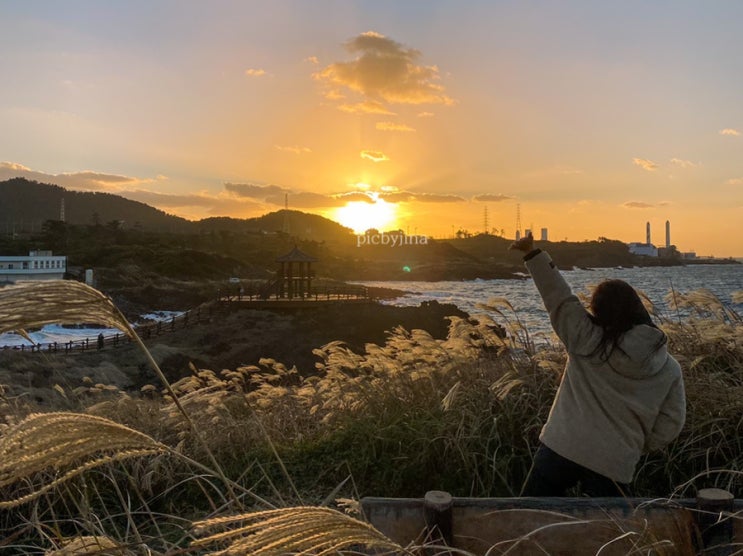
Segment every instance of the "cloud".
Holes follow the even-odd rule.
[[[417,117],[422,118],[429,118],[434,116],[435,114],[431,112],[424,111],[417,114]]]
[[[19,172],[30,172],[31,169],[23,165],[17,163],[9,162],[0,162],[0,171],[6,170],[12,172],[14,171]]]
[[[439,203],[462,202],[466,200],[462,197],[457,195],[447,194],[419,193],[415,194],[415,201],[426,202]]]
[[[622,206],[626,208],[635,209],[642,209],[653,208],[654,206],[655,205],[643,202],[629,201],[631,202],[625,202]]]
[[[386,108],[382,103],[375,101],[368,100],[363,102],[352,104],[343,104],[338,106],[338,109],[345,112],[355,114],[368,114],[391,115],[395,115],[395,113]],[[344,98],[343,96],[336,92],[336,98]],[[330,99],[327,93],[325,96]]]
[[[420,192],[402,191],[392,187],[391,190],[378,192],[377,197],[391,203],[408,202],[442,203],[462,202],[466,200],[462,197],[457,195]]]
[[[719,131],[719,134],[725,136],[736,136],[736,137],[741,135],[741,133],[739,130],[731,128],[726,128]]]
[[[633,158],[633,164],[638,166],[645,170],[650,172],[654,171],[659,167],[656,163],[650,160],[641,158]]]
[[[515,199],[514,197],[506,195],[500,194],[483,194],[479,195],[473,196],[473,200],[477,201],[490,202],[498,202]]]
[[[293,208],[310,208],[342,206],[350,200],[370,199],[364,192],[338,196],[320,194],[309,192],[295,192],[290,189],[276,185],[264,185],[252,183],[224,183],[224,189],[216,194],[206,192],[183,194],[172,194],[153,191],[141,186],[168,180],[166,176],[158,175],[156,179],[144,179],[125,176],[87,171],[55,175],[34,171],[20,164],[11,162],[0,162],[0,180],[21,177],[38,182],[55,184],[73,190],[91,190],[112,192],[123,197],[148,204],[164,210],[185,209],[177,212],[193,214],[198,212],[200,219],[204,213],[211,215],[228,215],[240,217],[265,211],[265,204],[284,206],[285,195],[289,194],[289,205]]]
[[[262,77],[266,75],[266,71],[264,69],[258,68],[251,68],[245,70],[245,75],[251,77]]]
[[[319,65],[319,60],[317,56],[310,56],[304,59],[306,61],[314,65]]]
[[[58,185],[69,189],[114,192],[130,187],[151,183],[155,180],[149,178],[142,178],[91,171],[84,171],[68,173],[50,174],[33,170],[21,164],[10,162],[0,162],[0,180],[4,180],[19,177],[38,182]]]
[[[377,130],[384,131],[412,132],[415,132],[416,130],[408,125],[391,122],[377,122],[375,126]]]
[[[379,198],[391,203],[409,202],[415,200],[415,195],[409,192],[405,191],[396,191],[392,192],[381,192],[378,196]]]
[[[324,97],[329,100],[340,100],[346,97],[340,91],[336,90],[330,90],[325,92]],[[353,108],[350,107],[344,108],[339,107],[339,108],[348,112],[353,113]]]
[[[743,177],[738,177],[740,178],[733,178],[729,179],[725,182],[727,186],[728,185],[735,186],[743,185]]]
[[[374,203],[374,199],[370,195],[365,192],[361,191],[353,191],[351,192],[343,193],[333,196],[344,204],[348,202],[366,202],[372,204]]]
[[[381,162],[389,161],[389,159],[383,152],[379,151],[365,150],[360,151],[360,156],[362,159],[366,159],[376,163]]]
[[[285,146],[275,145],[275,149],[280,151],[294,153],[294,154],[311,153],[312,151],[310,148],[301,146]]]
[[[383,35],[373,31],[367,31],[348,41],[345,46],[348,52],[357,56],[354,60],[347,62],[338,62],[328,65],[312,76],[328,87],[333,89],[344,88],[367,99],[388,104],[437,104],[450,105],[455,102],[444,92],[444,87],[436,82],[439,78],[439,69],[435,66],[424,66],[417,63],[421,55],[419,51],[405,46]]]
[[[258,199],[264,199],[270,196],[283,195],[290,192],[290,190],[276,185],[261,185],[249,183],[232,183],[228,182],[224,184],[224,189],[240,197],[246,197]]]
[[[672,158],[670,161],[672,164],[680,167],[685,169],[688,168],[695,168],[701,165],[700,163],[696,163],[686,160],[676,158]]]
[[[293,209],[300,208],[304,209],[321,208],[343,206],[347,201],[336,198],[332,196],[310,192],[297,192],[288,194],[288,206]],[[284,206],[285,200],[285,194],[265,197],[265,202],[276,205]]]
[[[368,195],[362,192],[351,192],[338,195],[324,194],[302,191],[297,191],[276,185],[262,185],[250,183],[224,183],[224,189],[240,198],[247,198],[264,203],[283,207],[287,200],[290,207],[295,208],[306,209],[343,206],[349,201],[365,200],[370,202]]]
[[[262,206],[251,199],[237,198],[233,195],[221,193],[216,195],[207,193],[181,194],[170,194],[144,190],[125,190],[117,193],[123,197],[148,204],[164,210],[173,211],[177,209],[187,209],[198,208],[210,215],[218,216],[227,215],[241,216],[248,212],[261,211]]]

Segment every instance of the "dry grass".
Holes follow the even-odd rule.
[[[48,324],[76,324],[83,323],[98,324],[121,330],[127,334],[131,334],[131,327],[113,302],[103,293],[80,282],[68,280],[48,280],[50,281],[24,282],[0,288],[0,333],[11,331],[22,331],[27,328],[38,327]]]
[[[244,510],[246,498],[264,508],[288,500],[320,500],[340,491],[338,475],[353,477],[351,495],[419,496],[431,488],[448,490],[459,496],[510,496],[519,490],[566,359],[560,345],[537,343],[506,300],[493,300],[482,308],[490,313],[470,319],[451,318],[448,338],[439,341],[423,330],[394,329],[383,345],[368,344],[359,354],[338,341],[319,348],[317,369],[299,370],[272,359],[261,359],[258,364],[219,372],[194,368],[192,375],[170,386],[159,372],[163,388],[147,387],[140,396],[92,383],[77,398],[97,403],[87,413],[52,413],[13,417],[22,408],[0,393],[0,409],[11,417],[0,428],[0,511],[37,499],[25,515],[38,522],[42,501],[59,502],[84,494],[66,486],[68,480],[95,468],[111,484],[92,488],[106,512],[137,497],[139,504],[126,509],[126,527],[114,528],[119,516],[88,514],[75,542],[99,542],[106,533],[117,546],[143,546],[136,524],[146,519],[153,548],[182,549],[193,538],[187,533],[166,542],[159,527],[196,515],[194,526],[201,536],[192,546],[215,554],[352,553],[358,545],[393,554],[406,551],[365,524],[325,507],[301,507],[201,520],[197,517]],[[743,326],[739,314],[706,293],[673,294],[673,301],[693,315],[683,320],[662,317],[670,348],[684,366],[689,409],[688,423],[678,440],[664,452],[645,457],[639,471],[635,493],[660,497],[682,488],[718,486],[738,492],[743,464]],[[38,291],[22,288],[0,290],[0,322],[4,331],[60,321],[59,317],[43,313],[64,310],[66,317],[126,328],[113,304],[104,296],[73,286],[63,296],[80,296],[80,305],[61,299],[63,290],[51,288],[40,307]],[[186,486],[201,492],[198,501],[159,515],[149,509],[158,496],[108,479],[103,464],[125,460],[131,468],[140,456],[170,452],[189,466],[189,475],[151,477],[173,498]],[[91,507],[90,499],[71,503],[63,519],[77,519],[74,511]],[[62,517],[48,511],[43,530],[58,528]],[[85,554],[90,552],[59,552],[77,547],[58,540],[51,554]],[[106,487],[117,491],[113,502],[105,496]],[[76,396],[60,387],[60,400]],[[22,298],[17,305],[7,291]],[[211,468],[199,462],[206,456]]]
[[[165,452],[167,448],[146,435],[109,420],[85,414],[69,413],[31,414],[16,425],[6,426],[0,437],[0,488],[15,487],[14,497],[0,500],[0,509],[12,508],[35,499],[44,493],[89,470],[106,464]],[[43,472],[49,472],[49,477],[44,481]]]
[[[45,556],[92,556],[96,555],[119,556],[135,556],[136,553],[131,551],[115,541],[105,536],[94,536],[88,535],[62,539],[58,544],[58,548],[51,549],[45,552]]]
[[[295,507],[204,520],[193,523],[195,530],[200,534],[212,529],[225,529],[195,541],[191,544],[196,547],[211,547],[221,545],[220,549],[207,553],[216,556],[239,556],[247,554],[255,556],[275,556],[281,554],[303,554],[319,556],[328,556],[338,554],[358,554],[361,547],[373,550],[375,554],[410,554],[407,550],[386,537],[369,524],[329,508],[315,507]]]

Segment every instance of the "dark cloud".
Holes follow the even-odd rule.
[[[419,193],[415,194],[415,200],[422,202],[443,203],[458,202],[462,202],[466,200],[462,197],[457,195],[447,194]]]
[[[366,194],[354,192],[340,195],[330,195],[304,191],[297,191],[276,185],[261,185],[250,183],[224,183],[225,190],[239,197],[249,198],[272,205],[283,206],[288,201],[289,208],[302,209],[320,208],[341,206],[350,200],[370,199]]]
[[[325,195],[311,192],[299,192],[295,193],[289,193],[288,198],[288,204],[291,209],[304,209],[321,208],[343,206],[347,201],[329,195]],[[265,198],[265,202],[276,205],[284,205],[286,197],[282,194],[280,195],[269,196]]]
[[[238,196],[259,199],[265,199],[270,196],[272,197],[281,194],[290,193],[290,190],[276,185],[260,185],[248,183],[232,183],[228,182],[224,184],[224,188],[228,191]],[[283,199],[280,203],[283,204]]]
[[[194,194],[172,194],[162,193],[145,190],[125,190],[116,193],[123,197],[148,204],[164,210],[199,208],[204,210],[209,214],[217,216],[226,215],[242,216],[248,211],[253,212],[262,210],[262,205],[248,198],[236,198],[232,195],[211,195],[202,193]]]
[[[372,198],[366,193],[361,191],[351,191],[353,192],[344,193],[334,196],[335,198],[344,203],[349,202],[364,202],[372,204],[374,202]],[[382,197],[381,193],[379,197]]]
[[[394,191],[392,192],[385,192],[379,193],[379,198],[391,203],[400,202],[410,202],[414,201],[432,203],[442,203],[461,202],[466,200],[458,195],[447,194],[425,193],[417,193],[406,191]]]
[[[411,193],[406,191],[396,191],[394,192],[387,192],[379,193],[379,198],[391,203],[405,202],[409,202],[415,200],[415,196]]]
[[[626,208],[633,208],[642,209],[653,208],[654,206],[655,205],[643,202],[629,201],[631,202],[626,202],[622,205]]]
[[[52,174],[36,171],[17,163],[9,162],[0,162],[0,180],[22,177],[34,181],[58,185],[67,188],[77,190],[106,191],[117,191],[123,186],[133,186],[150,183],[156,180],[88,171],[83,171],[71,173]]]
[[[507,195],[499,194],[484,194],[480,195],[477,195],[472,198],[476,201],[491,202],[499,202],[508,200],[512,200],[515,198]]]

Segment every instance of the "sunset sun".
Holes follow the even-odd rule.
[[[333,217],[339,223],[354,230],[357,234],[362,233],[371,228],[377,229],[381,231],[386,230],[395,225],[396,217],[396,206],[381,199],[375,196],[371,196],[370,202],[356,201],[349,202],[344,206],[337,209]]]

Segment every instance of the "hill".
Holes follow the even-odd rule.
[[[64,200],[65,222],[79,225],[108,223],[114,221],[120,222],[123,226],[155,231],[182,232],[191,230],[192,222],[180,217],[172,215],[143,203],[131,200],[109,193],[71,191],[59,186],[31,181],[24,178],[15,178],[0,182],[0,230],[9,233],[13,232],[18,233],[39,231],[46,220],[60,220],[60,209]]]
[[[120,229],[133,229],[150,232],[185,234],[196,234],[228,232],[234,234],[261,234],[283,232],[293,237],[321,241],[342,241],[350,237],[352,231],[331,220],[318,215],[292,210],[279,210],[257,217],[244,219],[225,217],[215,217],[192,221],[170,214],[141,202],[130,200],[118,195],[108,193],[72,191],[56,185],[40,183],[22,178],[16,178],[0,182],[0,233],[11,234],[33,234],[41,231],[46,221],[59,220],[61,207],[64,199],[65,222],[70,225],[114,225]]]
[[[0,253],[11,255],[25,254],[32,249],[49,249],[68,256],[68,268],[73,276],[80,276],[85,268],[95,269],[99,287],[111,295],[144,305],[162,308],[186,308],[211,297],[232,278],[263,281],[271,278],[276,270],[276,259],[296,246],[319,260],[313,268],[318,277],[333,280],[445,280],[509,278],[524,270],[519,257],[508,251],[509,239],[487,234],[448,240],[433,240],[412,244],[399,241],[396,245],[366,242],[341,225],[319,215],[287,210],[279,210],[256,218],[242,219],[223,217],[209,218],[194,222],[168,214],[145,204],[107,193],[75,192],[56,186],[17,178],[0,183]],[[601,238],[595,241],[577,242],[537,242],[537,246],[547,248],[562,267],[601,267],[680,263],[674,260],[650,259],[632,255],[623,242]],[[63,199],[65,206],[65,222],[59,221],[59,210]],[[388,238],[402,232],[386,233]]]
[[[317,241],[345,241],[351,236],[352,230],[322,216],[293,210],[282,209],[257,217],[242,219],[226,217],[213,217],[201,220],[195,223],[197,229],[201,232],[227,232],[240,234],[251,233],[270,233],[281,232],[294,237],[310,239]]]

